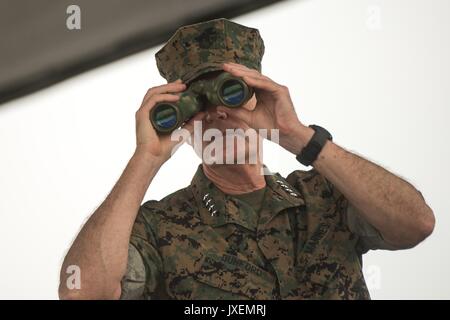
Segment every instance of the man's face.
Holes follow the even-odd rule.
[[[259,143],[261,138],[250,129],[246,122],[227,112],[228,107],[221,110],[217,110],[217,106],[209,104],[205,109],[206,114],[202,122],[201,138],[199,135],[200,132],[196,132],[195,139],[201,139],[202,150],[196,150],[197,154],[201,157],[203,162],[207,164],[217,163],[230,164],[241,164],[243,160],[246,163],[254,163],[254,158],[258,159]],[[252,111],[256,106],[256,98],[254,94],[251,99],[246,102],[246,104],[240,107]],[[198,79],[207,80],[212,79],[218,75],[221,71],[215,71],[204,75]]]

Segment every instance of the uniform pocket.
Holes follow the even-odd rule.
[[[298,277],[300,280],[300,289],[301,291],[300,296],[305,299],[332,299],[332,297],[328,297],[328,294],[335,291],[335,279],[340,267],[339,263],[335,260],[331,259],[320,261],[312,261],[298,272]]]
[[[273,299],[276,286],[276,278],[268,272],[249,262],[232,255],[225,254],[219,255],[209,252],[204,255],[202,261],[195,273],[196,280],[202,283],[232,294],[229,298],[266,299]]]

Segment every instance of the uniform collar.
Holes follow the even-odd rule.
[[[300,193],[291,186],[281,175],[277,173],[265,175],[266,185],[266,190],[261,208],[258,223],[258,215],[252,210],[237,199],[230,195],[226,194],[216,187],[213,182],[206,177],[200,164],[193,178],[190,186],[198,206],[201,219],[206,223],[214,227],[218,227],[228,223],[235,223],[245,227],[251,230],[255,229],[257,224],[264,224],[269,222],[281,211],[288,208],[304,205],[304,199]],[[268,168],[264,166],[265,172],[269,172]]]

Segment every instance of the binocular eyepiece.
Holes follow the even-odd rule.
[[[179,99],[176,103],[166,102],[157,103],[152,109],[150,113],[150,121],[157,132],[161,134],[167,134],[180,127],[186,121],[200,111],[204,109],[208,102],[212,105],[216,106],[220,105],[232,108],[242,107],[253,95],[253,89],[244,82],[242,78],[236,77],[227,72],[221,72],[218,76],[210,80],[198,80],[191,83],[186,91],[182,92]]]

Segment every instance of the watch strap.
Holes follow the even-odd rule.
[[[317,125],[309,125],[315,132],[307,144],[296,157],[299,162],[306,166],[310,166],[317,158],[322,149],[328,140],[332,141],[332,137],[330,133],[325,129]]]

